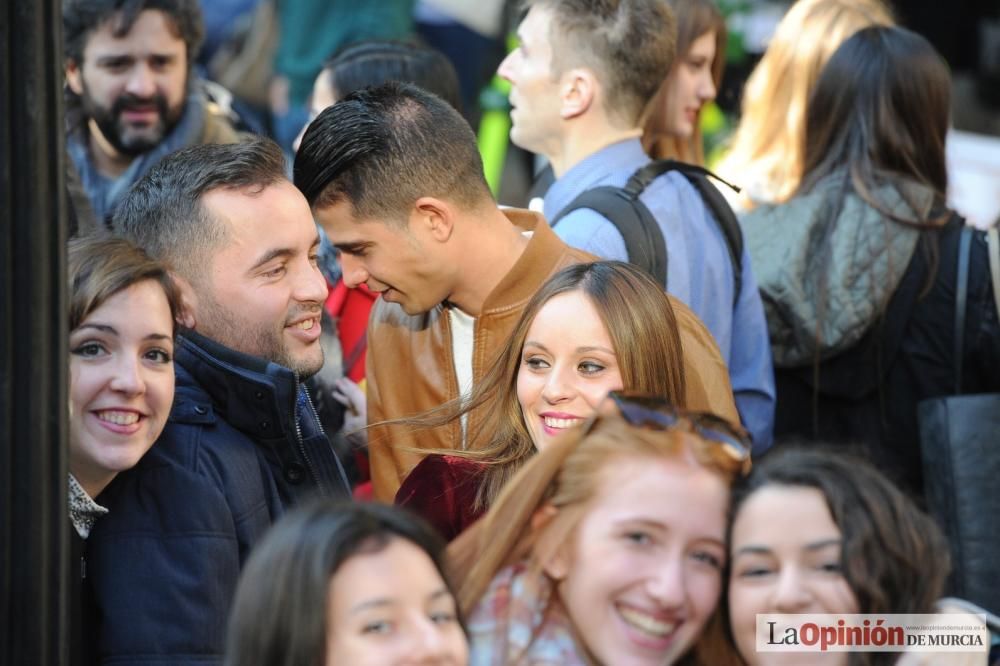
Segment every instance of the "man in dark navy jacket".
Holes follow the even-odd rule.
[[[102,659],[116,664],[221,663],[229,608],[241,567],[258,538],[290,507],[311,494],[348,497],[350,491],[340,463],[322,429],[302,381],[320,369],[324,359],[319,343],[321,306],[328,290],[315,262],[320,241],[305,197],[287,180],[282,152],[271,140],[256,138],[237,144],[196,146],[168,156],[135,186],[117,210],[114,229],[173,267],[184,299],[183,329],[176,346],[176,394],[171,417],[160,439],[136,468],[120,475],[99,498],[110,511],[90,539],[89,573],[99,608],[99,651]]]

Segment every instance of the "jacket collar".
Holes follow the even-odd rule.
[[[206,406],[218,412],[220,417],[241,431],[253,433],[256,438],[282,437],[294,432],[296,398],[299,387],[298,378],[292,370],[261,358],[238,352],[194,331],[185,329],[178,337],[176,362],[208,396],[212,404]],[[175,404],[175,411],[185,408],[183,404]],[[178,371],[178,379],[182,379],[182,373]]]
[[[539,213],[527,210],[510,208],[501,210],[512,223],[523,231],[532,233],[529,243],[518,260],[485,300],[482,310],[483,314],[496,314],[521,306],[529,300],[547,276],[553,273],[562,260],[569,248],[551,229],[543,216]]]

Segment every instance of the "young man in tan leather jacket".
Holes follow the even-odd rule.
[[[295,161],[294,181],[307,197],[316,218],[340,252],[345,282],[351,287],[362,283],[382,295],[372,312],[368,327],[367,390],[368,423],[413,416],[455,398],[481,378],[503,346],[528,299],[551,275],[568,265],[597,259],[562,242],[536,212],[498,208],[486,184],[474,134],[463,118],[445,102],[411,85],[393,83],[356,92],[320,114],[307,129]],[[369,431],[371,470],[375,498],[391,502],[401,482],[422,457],[415,449],[455,449],[463,446],[461,424],[417,432],[401,426],[374,426]],[[711,411],[737,421],[727,370],[710,333],[685,305],[673,300],[685,354],[688,408]],[[479,415],[471,413],[470,430]]]

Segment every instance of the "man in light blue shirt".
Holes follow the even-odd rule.
[[[662,0],[626,0],[598,3],[535,0],[518,30],[521,45],[502,62],[498,73],[511,82],[511,140],[520,147],[547,157],[557,180],[544,196],[544,214],[552,220],[581,192],[601,185],[624,186],[630,175],[650,161],[640,144],[642,112],[659,87],[673,60],[676,32],[672,13]],[[734,269],[722,231],[696,189],[678,172],[669,172],[653,181],[640,196],[664,232],[668,255],[667,290],[690,306],[712,332],[728,365],[737,408],[758,453],[770,446],[774,419],[774,379],[766,323],[758,289],[745,250],[742,259],[742,290],[736,298]],[[553,228],[566,243],[610,259],[628,260],[624,239],[613,223],[597,212],[586,208],[568,213]]]

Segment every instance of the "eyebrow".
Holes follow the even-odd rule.
[[[295,250],[288,248],[275,248],[268,251],[259,258],[252,266],[248,272],[253,272],[270,262],[279,258],[289,258],[295,254]]]
[[[614,356],[617,356],[613,350],[600,346],[582,346],[576,348],[574,352],[581,353],[585,353],[595,351],[599,351],[607,353]],[[551,351],[543,344],[539,342],[530,340],[526,340],[523,346],[526,347],[530,345],[538,348],[547,352]]]
[[[807,544],[802,549],[811,552],[819,550],[835,545],[840,546],[843,540],[836,538],[831,538]],[[756,554],[767,555],[772,554],[773,550],[765,546],[755,545],[751,545],[742,547],[736,551],[735,556],[743,554]]]
[[[362,602],[350,608],[348,612],[352,614],[375,608],[389,607],[397,603],[394,599],[384,597],[380,597]],[[451,596],[447,588],[443,587],[430,594],[427,600],[434,601],[445,596]]]
[[[364,241],[353,241],[355,242],[336,243],[333,245],[341,252],[349,254],[355,254],[374,245],[374,242]]]
[[[118,331],[111,325],[96,323],[83,323],[75,330],[88,329],[93,329],[98,331],[116,336],[120,335]],[[144,337],[143,340],[172,340],[172,336],[155,333],[151,333]]]

